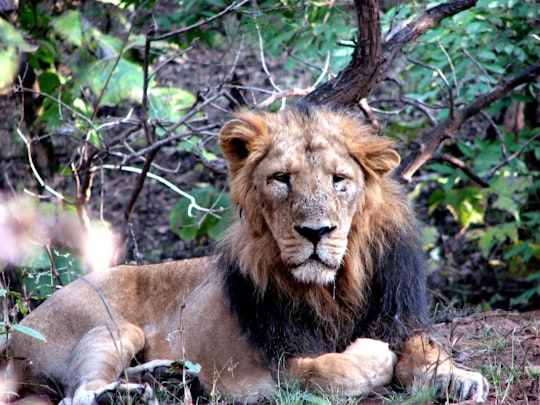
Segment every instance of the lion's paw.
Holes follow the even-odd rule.
[[[469,371],[458,368],[453,368],[452,372],[438,372],[435,378],[435,382],[437,389],[438,396],[443,399],[455,399],[461,401],[470,399],[478,403],[484,403],[487,398],[489,390],[489,385],[484,376],[477,372]]]
[[[171,360],[164,360],[158,359],[131,367],[126,370],[129,381],[136,382],[148,382],[156,379],[159,380],[164,380],[176,375],[174,366],[175,362]],[[181,378],[182,373],[180,373]]]
[[[151,387],[147,384],[129,383],[119,382],[115,382],[94,390],[88,390],[83,386],[77,389],[73,397],[74,398],[66,398],[59,404],[64,405],[92,405],[104,403],[113,403],[118,396],[124,394],[124,395],[137,396],[140,402],[150,405],[158,405],[158,402]]]

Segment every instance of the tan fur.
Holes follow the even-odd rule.
[[[411,208],[387,173],[400,163],[390,141],[345,115],[321,109],[310,120],[292,110],[274,114],[242,113],[225,125],[220,134],[220,144],[230,167],[230,194],[238,209],[238,219],[227,232],[221,244],[222,255],[252,278],[260,295],[271,289],[276,290],[293,308],[307,302],[320,329],[337,338],[341,330],[352,329],[363,305],[373,298],[367,286],[376,271],[373,264],[386,250],[393,234],[413,227]],[[92,274],[60,290],[24,320],[24,324],[39,331],[47,337],[47,344],[16,332],[11,337],[7,353],[12,359],[7,371],[9,377],[23,383],[25,390],[52,392],[51,379],[64,388],[64,395],[77,403],[91,403],[95,395],[131,373],[123,373],[135,356],[145,363],[160,360],[187,360],[202,365],[200,379],[209,393],[251,402],[260,399],[276,383],[262,355],[252,344],[231,307],[218,256],[137,267],[123,266],[101,273]],[[282,371],[285,378],[299,378],[309,386],[318,386],[351,395],[365,393],[391,382],[397,357],[384,342],[370,339],[354,339],[342,353],[298,355],[287,360]],[[432,364],[440,364],[447,375],[455,375],[456,369],[447,358],[440,362],[432,356],[438,347],[425,351],[414,338],[406,346],[398,366],[398,376],[411,387],[433,369]],[[324,234],[316,244],[309,240],[305,229],[324,229]]]

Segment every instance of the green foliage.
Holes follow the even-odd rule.
[[[19,265],[19,269],[18,274],[26,292],[27,299],[44,300],[52,294],[58,289],[76,279],[86,271],[85,266],[80,255],[64,250],[52,249],[49,251],[44,248],[40,248],[32,255],[25,258]]]
[[[84,273],[84,264],[80,256],[69,252],[52,249],[39,248],[34,252],[21,259],[16,268],[16,273],[22,286],[22,291],[14,291],[0,288],[0,299],[11,300],[15,309],[10,313],[25,315],[29,313],[28,302],[33,301],[40,302],[46,299],[58,289],[74,280]],[[6,319],[0,323],[0,335],[8,334],[15,330],[45,342],[45,337],[37,331],[23,325],[18,324],[15,319]]]
[[[197,211],[191,207],[191,202],[187,199],[181,199],[172,210],[170,216],[170,222],[171,230],[179,235],[180,238],[187,241],[191,241],[197,238],[209,237],[215,239],[219,238],[227,228],[230,223],[234,211],[231,207],[231,203],[228,194],[224,194],[212,187],[205,186],[192,191],[191,194],[200,206],[209,208],[208,212]]]
[[[540,193],[539,171],[528,166],[525,159],[528,154],[524,153],[496,172],[486,188],[470,185],[470,179],[458,169],[440,164],[430,164],[429,169],[437,171],[440,175],[438,182],[440,186],[430,194],[430,212],[441,206],[446,207],[471,241],[477,244],[481,253],[488,259],[495,250],[504,250],[503,258],[507,263],[509,272],[517,274],[539,271],[536,263],[540,260],[539,250],[540,236],[537,231],[540,225],[540,216],[534,212],[530,212],[531,203]],[[481,175],[486,173],[488,168],[504,158],[497,141],[479,141],[467,146],[462,145],[460,149],[463,153],[461,158],[473,172]],[[504,137],[508,155],[517,151],[528,138],[523,133],[518,142],[512,135]],[[530,145],[531,150],[536,146]]]
[[[540,272],[539,235],[540,221],[536,212],[540,190],[538,163],[540,155],[540,143],[531,139],[539,133],[540,128],[525,127],[518,133],[506,130],[501,118],[504,111],[514,104],[529,103],[537,96],[540,87],[538,83],[519,88],[511,96],[491,105],[486,114],[493,118],[487,122],[479,122],[454,134],[452,142],[448,142],[442,152],[460,160],[473,174],[488,181],[487,187],[478,184],[459,168],[444,162],[433,162],[424,167],[424,171],[430,173],[429,180],[419,186],[430,191],[428,196],[430,216],[436,211],[447,210],[465,239],[464,251],[478,252],[487,263],[492,262],[504,265],[508,274],[529,276],[535,279]],[[535,3],[510,0],[480,0],[475,7],[446,19],[425,34],[405,52],[407,59],[406,69],[398,72],[404,98],[422,104],[437,123],[449,117],[451,104],[457,109],[489,91],[503,78],[520,71],[540,58],[540,39],[536,30],[537,7]],[[413,105],[407,105],[404,111],[410,118],[390,124],[389,129],[412,139],[422,130],[432,125],[428,117]],[[383,29],[390,30],[403,21],[415,17],[418,5],[413,2],[389,10],[383,19]],[[538,293],[534,288],[519,297],[521,301]],[[493,169],[500,162],[507,162],[497,169]],[[432,2],[427,7],[434,7],[440,3]]]
[[[0,91],[4,90],[10,86],[14,78],[18,68],[18,59],[19,52],[31,52],[35,49],[25,41],[23,35],[4,19],[0,19],[0,65],[2,68],[0,71]]]
[[[487,91],[503,77],[519,71],[540,58],[540,38],[537,34],[535,20],[538,8],[534,2],[507,0],[480,0],[476,6],[446,19],[425,34],[406,51],[409,58],[409,64],[400,74],[405,86],[405,97],[438,106],[440,119],[449,112],[445,109],[440,106],[448,106],[448,100],[452,98],[455,106],[465,102],[470,102]],[[388,10],[382,22],[383,29],[389,30],[402,20],[415,18],[415,2]],[[427,123],[425,117],[415,122],[414,128],[423,128]],[[492,112],[505,106],[506,101],[501,101],[491,108]],[[531,100],[530,94],[520,94],[524,100]],[[435,7],[440,2],[431,2],[427,7]],[[421,61],[425,66],[418,65],[414,61]],[[412,112],[412,108],[408,107],[407,112]],[[443,77],[435,70],[439,69]],[[540,88],[536,85],[531,87]]]
[[[252,49],[254,58],[261,58],[261,52],[276,65],[283,66],[293,82],[299,75],[308,75],[307,82],[313,83],[329,59],[328,75],[343,69],[349,61],[356,29],[354,8],[350,2],[328,2],[289,0],[276,1],[265,0],[252,4],[209,24],[152,44],[149,55],[144,55],[145,35],[152,23],[160,34],[187,27],[217,15],[232,3],[224,0],[201,1],[189,0],[165,8],[157,1],[124,0],[119,2],[84,2],[75,8],[70,2],[57,7],[49,2],[21,2],[17,29],[0,19],[0,89],[8,84],[17,69],[16,56],[22,51],[36,72],[43,100],[35,125],[44,129],[44,136],[72,145],[68,154],[78,155],[85,148],[100,152],[93,163],[108,165],[118,143],[128,143],[131,152],[141,150],[152,142],[148,133],[141,135],[142,117],[154,127],[151,133],[159,140],[196,105],[207,97],[203,88],[197,96],[183,88],[170,87],[157,79],[156,70],[171,61],[180,65],[187,62],[182,55],[199,40],[209,51],[224,52],[242,46]],[[466,238],[466,242],[490,261],[495,255],[506,262],[509,272],[532,277],[538,273],[540,216],[533,210],[540,191],[539,171],[533,167],[540,158],[538,141],[521,151],[522,146],[539,131],[527,127],[519,133],[511,133],[497,125],[501,140],[494,136],[483,136],[485,128],[469,128],[467,134],[455,134],[454,141],[447,149],[480,177],[489,176],[489,187],[480,187],[459,169],[444,163],[431,163],[423,169],[432,175],[420,185],[429,191],[429,213],[445,210]],[[429,107],[432,120],[441,121],[450,115],[450,101],[456,109],[489,90],[502,78],[511,75],[540,58],[540,38],[536,30],[537,8],[534,2],[510,0],[480,0],[475,7],[444,20],[403,51],[407,59],[395,75],[404,86],[400,89],[405,98]],[[193,210],[191,200],[182,198],[171,212],[170,227],[184,240],[218,237],[229,222],[233,211],[228,196],[209,186],[206,178],[204,184],[191,193],[199,205],[211,211]],[[215,135],[216,128],[200,130],[183,122],[176,129],[179,151],[210,161],[217,161],[218,151],[208,139]],[[409,104],[400,112],[400,120],[387,122],[387,131],[412,140],[419,131],[431,125],[430,119]],[[427,5],[412,2],[389,9],[382,19],[383,30],[388,33],[425,9]],[[487,113],[494,119],[513,103],[529,103],[537,94],[539,86],[535,84],[519,89],[509,98],[493,104]],[[107,108],[127,113],[140,126],[122,133],[106,133],[107,122],[101,116]],[[78,176],[75,166],[66,164],[57,170],[63,179]],[[495,164],[520,151],[519,155],[490,175]],[[395,88],[380,88],[380,92],[395,100]],[[134,157],[127,160],[117,159],[116,166],[133,163]],[[47,295],[55,289],[52,283],[39,294]],[[148,82],[144,83],[145,62],[149,63]],[[140,111],[144,93],[147,97],[146,111]],[[193,112],[194,117],[204,119],[204,112]],[[386,100],[381,108],[394,108]],[[437,238],[433,236],[430,246],[435,246]],[[40,283],[46,278],[33,275]],[[138,129],[139,136],[128,139]],[[427,7],[437,6],[439,2],[431,2]],[[210,130],[215,133],[204,138]]]
[[[353,5],[342,2],[323,3],[311,0],[307,1],[289,0],[278,2],[268,0],[257,2],[256,12],[248,12],[237,14],[236,19],[225,19],[223,26],[224,35],[220,35],[219,30],[199,29],[193,30],[175,40],[178,45],[186,47],[195,39],[201,40],[212,47],[229,46],[231,41],[235,41],[238,31],[246,32],[250,43],[257,47],[260,39],[264,45],[264,53],[277,58],[288,55],[284,68],[290,70],[299,67],[305,68],[306,64],[322,65],[329,55],[335,72],[340,71],[348,64],[353,48],[352,40],[356,31]],[[161,30],[168,31],[194,24],[202,19],[214,16],[223,10],[230,2],[218,0],[208,1],[190,0],[183,2],[183,6],[170,13],[157,16],[156,20]]]
[[[142,62],[133,56],[144,43],[144,36],[132,32],[127,41],[122,39],[124,34],[116,36],[102,32],[92,21],[98,21],[106,9],[91,5],[75,10],[68,10],[58,15],[51,15],[46,3],[31,3],[21,6],[19,19],[21,30],[34,33],[34,40],[38,45],[34,52],[28,52],[29,48],[19,41],[3,44],[12,53],[19,49],[27,51],[27,58],[38,74],[38,80],[42,93],[49,95],[45,99],[37,121],[44,123],[47,131],[53,131],[66,125],[66,120],[71,120],[77,132],[82,133],[99,146],[99,135],[90,136],[87,132],[92,125],[98,126],[95,117],[98,110],[105,106],[121,106],[127,102],[141,102],[144,85],[143,81]],[[195,98],[185,90],[161,88],[152,77],[148,84],[148,92],[154,105],[150,110],[153,116],[165,109],[163,106],[166,101],[182,104],[175,106],[176,112],[183,112]],[[165,112],[172,120],[179,115],[170,109]],[[116,9],[114,14],[111,18],[119,18],[122,9]],[[169,91],[168,99],[156,101]],[[156,45],[156,51],[161,50],[160,45]]]

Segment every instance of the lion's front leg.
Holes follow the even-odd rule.
[[[437,387],[439,396],[448,400],[459,400],[472,399],[478,403],[483,403],[487,398],[489,387],[487,381],[480,373],[465,370],[454,365],[450,355],[428,337],[424,335],[417,335],[406,341],[396,367],[396,378],[408,388],[414,391],[424,390],[432,386]]]
[[[289,360],[288,366],[289,377],[303,381],[307,387],[321,388],[327,391],[337,390],[346,395],[358,395],[368,393],[391,382],[393,377],[397,356],[389,348],[388,344],[377,340],[360,338],[356,340],[342,353],[329,353],[314,358],[306,357],[299,357]]]

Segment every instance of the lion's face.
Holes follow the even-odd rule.
[[[321,135],[312,137],[294,137],[289,133],[283,132],[276,135],[274,142],[253,173],[253,183],[258,191],[258,202],[266,223],[279,247],[281,258],[298,281],[326,284],[331,282],[339,268],[347,248],[347,238],[353,216],[357,209],[358,199],[363,187],[363,174],[359,165],[350,157],[346,148]]]
[[[333,281],[344,260],[349,242],[349,233],[356,214],[360,216],[369,177],[381,175],[397,165],[400,157],[389,147],[390,143],[386,139],[377,137],[370,128],[341,115],[324,110],[318,110],[306,116],[295,110],[289,110],[278,114],[268,115],[244,113],[224,127],[221,134],[221,146],[228,160],[231,171],[231,198],[239,204],[256,234],[270,232],[277,246],[281,261],[297,280],[304,283],[328,284]],[[378,138],[378,147],[373,148],[373,137]]]

